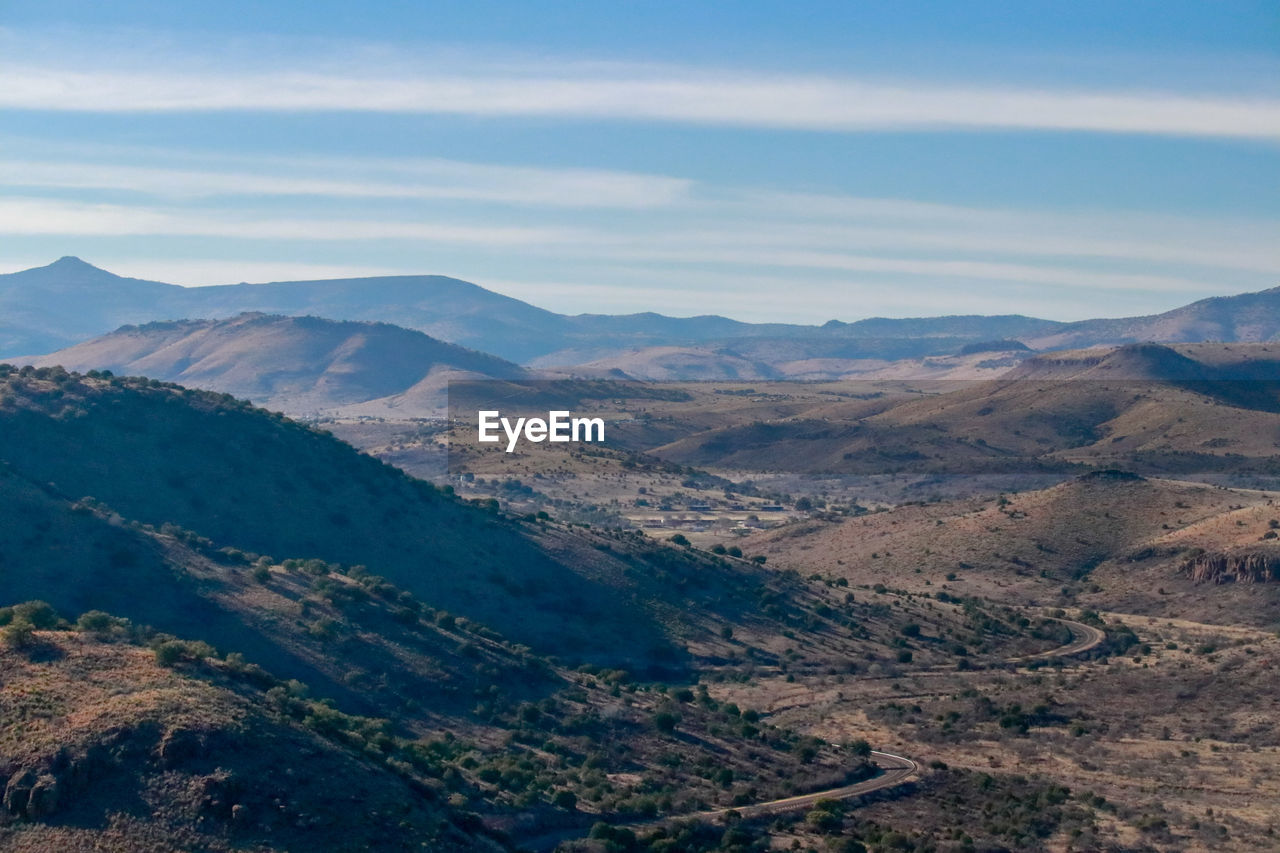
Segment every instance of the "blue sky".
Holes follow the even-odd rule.
[[[395,273],[447,273],[561,312],[721,313],[743,319],[809,321],[950,313],[1023,313],[1063,319],[1160,311],[1201,297],[1280,286],[1280,6],[1273,2],[500,3],[117,3],[0,1],[0,272],[74,254],[119,273],[191,285]]]

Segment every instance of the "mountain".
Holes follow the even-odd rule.
[[[0,352],[9,355],[46,353],[95,336],[126,323],[136,323],[156,319],[174,319],[169,314],[176,301],[182,299],[184,287],[117,276],[72,257],[64,257],[50,265],[0,276]]]
[[[1013,315],[890,319],[870,318],[851,323],[833,320],[821,326],[741,322],[719,316],[669,317],[653,313],[622,315],[560,315],[460,280],[441,276],[398,276],[185,288],[117,276],[70,256],[47,266],[0,276],[0,357],[48,353],[128,325],[185,318],[224,319],[248,312],[391,323],[526,365],[555,368],[603,361],[652,348],[731,349],[735,357],[777,369],[785,363],[820,359],[892,361],[954,355],[965,346],[999,340],[1017,342],[1038,351],[1138,342],[1265,341],[1280,335],[1280,288],[1249,294],[1207,299],[1159,315],[1065,323]],[[720,364],[707,375],[732,375],[734,364]],[[828,378],[853,372],[842,365],[821,374]],[[662,360],[662,350],[627,359]],[[706,373],[705,358],[697,357],[690,365]]]
[[[1258,292],[1204,299],[1160,314],[1116,319],[1096,319],[1064,324],[1048,333],[1035,333],[1016,336],[1034,349],[1059,349],[1151,341],[1177,343],[1214,341],[1231,342],[1263,342],[1280,338],[1280,286]]]
[[[625,315],[560,315],[466,282],[442,276],[399,276],[186,288],[120,277],[71,256],[46,266],[0,276],[0,358],[51,352],[105,333],[124,325],[189,318],[221,319],[247,312],[317,316],[335,320],[390,322],[453,343],[489,352],[510,360],[542,366],[563,366],[589,361],[624,350],[704,345],[752,339],[754,351],[741,353],[748,359],[771,361],[784,348],[789,359],[917,357],[948,354],[968,342],[1054,333],[1063,324],[1023,317],[951,317],[899,320],[876,318],[850,323],[832,321],[823,326],[745,323],[718,316],[675,318],[652,313]]]
[[[311,317],[245,314],[226,320],[189,320],[122,327],[114,332],[33,361],[38,366],[60,365],[75,371],[105,370],[124,375],[138,375],[231,394],[274,410],[300,414],[323,413],[357,404],[369,404],[361,410],[393,409],[402,417],[436,414],[444,404],[447,382],[454,379],[522,378],[524,370],[499,358],[439,341],[424,334],[385,323],[334,321]]]

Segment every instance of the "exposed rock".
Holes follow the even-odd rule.
[[[2,803],[4,811],[8,816],[17,817],[25,814],[32,790],[36,783],[37,777],[34,771],[27,769],[23,769],[13,775],[5,787]]]
[[[207,744],[204,736],[198,732],[181,729],[167,731],[156,748],[157,755],[163,766],[172,768],[182,764],[192,759],[204,756],[207,752]]]
[[[1211,583],[1218,584],[1234,582],[1253,583],[1280,581],[1280,554],[1254,551],[1234,553],[1203,553],[1193,557],[1184,563],[1183,570],[1189,574],[1194,583]]]
[[[37,779],[29,794],[26,809],[27,816],[32,819],[39,819],[48,816],[56,811],[59,803],[60,785],[58,779],[50,774],[44,774]]]

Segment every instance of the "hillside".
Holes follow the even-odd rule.
[[[509,637],[548,652],[636,666],[679,665],[672,635],[655,621],[656,614],[626,604],[645,581],[631,578],[632,562],[604,553],[580,537],[516,524],[459,501],[326,435],[220,395],[150,381],[81,377],[50,369],[14,372],[0,379],[0,455],[12,473],[69,501],[91,496],[127,518],[158,527],[171,523],[225,546],[278,557],[318,558],[343,565],[363,565],[434,605],[503,629]]]
[[[59,365],[74,371],[105,370],[124,375],[139,375],[233,395],[269,409],[294,414],[321,414],[363,403],[362,411],[383,407],[407,418],[440,413],[444,409],[447,383],[455,379],[497,378],[512,379],[524,376],[524,370],[502,359],[439,341],[424,334],[384,323],[331,321],[319,318],[245,314],[226,320],[192,320],[131,326],[32,361],[39,366]]]
[[[274,708],[263,694],[216,673],[202,679],[160,666],[152,650],[112,638],[106,632],[39,631],[21,648],[0,649],[0,746],[4,795],[0,813],[0,845],[12,851],[174,850],[419,850],[467,851],[504,849],[429,791]],[[395,823],[371,818],[378,814],[395,815]]]
[[[1280,619],[1280,573],[1270,569],[1280,563],[1280,547],[1269,533],[1280,514],[1276,493],[1228,489],[1101,470],[1046,489],[1002,496],[907,505],[834,523],[816,521],[802,522],[753,536],[746,546],[768,555],[769,562],[803,571],[818,571],[848,578],[851,583],[882,583],[919,592],[941,591],[960,596],[976,595],[1043,605],[1080,605],[1132,613],[1268,626]]]
[[[1182,345],[1178,348],[1144,345],[1037,356],[996,378],[984,381],[934,381],[903,402],[864,414],[862,405],[834,403],[807,408],[789,416],[702,430],[651,451],[675,463],[756,470],[882,474],[1068,473],[1081,467],[1121,466],[1158,475],[1230,473],[1274,477],[1274,437],[1280,429],[1280,368],[1274,345]]]

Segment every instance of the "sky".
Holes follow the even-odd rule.
[[[119,274],[189,285],[418,273],[451,275],[562,313],[720,314],[744,320],[816,323],[879,316],[1018,313],[1063,320],[1154,313],[1201,298],[1280,286],[1280,2],[1124,2],[936,2],[493,2],[83,2],[0,0],[0,273],[75,255]]]

